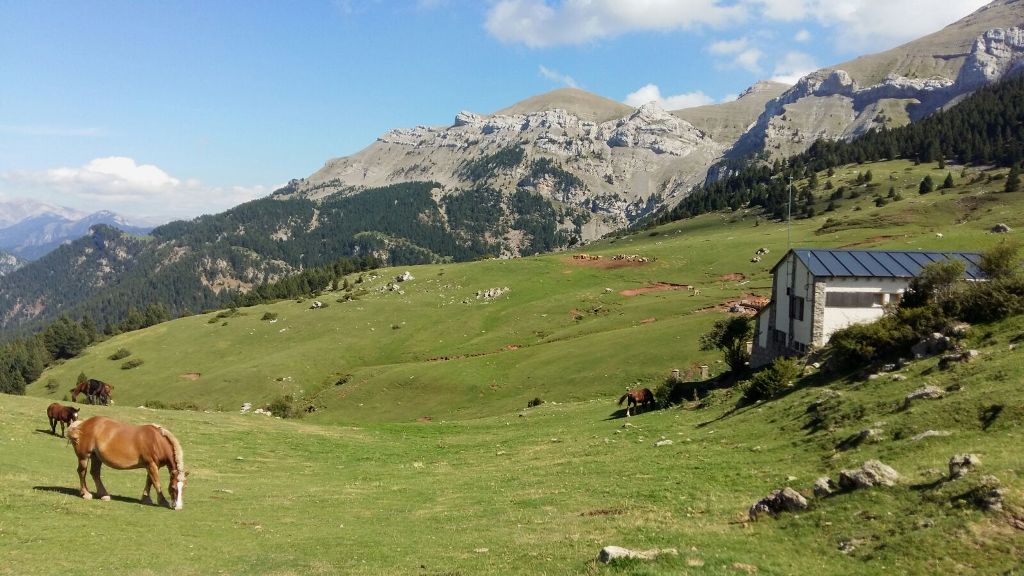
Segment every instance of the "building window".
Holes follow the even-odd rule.
[[[804,320],[804,312],[805,298],[794,296],[790,298],[790,318],[800,321]]]
[[[879,307],[883,305],[884,294],[880,293],[864,292],[828,292],[826,295],[826,306],[838,308],[868,308]]]

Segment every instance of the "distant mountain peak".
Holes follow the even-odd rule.
[[[496,112],[491,116],[503,116],[519,114],[527,115],[559,109],[564,110],[583,120],[599,123],[614,119],[621,118],[633,112],[634,108],[625,104],[576,88],[561,88],[549,92],[528,98]]]
[[[742,92],[741,92],[737,98],[739,100],[754,95],[764,93],[776,93],[786,89],[791,86],[788,84],[771,80],[761,80],[752,85]]]

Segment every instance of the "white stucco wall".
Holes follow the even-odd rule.
[[[863,293],[880,295],[877,302],[869,307],[842,307],[826,306],[823,322],[823,335],[822,342],[815,344],[822,345],[827,343],[831,335],[838,330],[854,324],[870,322],[882,317],[884,313],[884,305],[894,300],[893,295],[902,294],[908,286],[909,279],[893,278],[831,278],[827,280],[826,294],[843,292],[848,293]]]
[[[814,278],[804,264],[796,258],[794,254],[789,254],[787,258],[778,265],[774,273],[781,280],[776,283],[772,305],[776,307],[776,324],[774,328],[787,333],[787,340],[791,340],[805,344],[811,344],[812,335],[813,287]],[[803,320],[790,319],[790,296],[804,297],[804,311]],[[787,286],[792,290],[787,293]]]

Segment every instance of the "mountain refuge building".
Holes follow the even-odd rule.
[[[911,281],[927,264],[947,260],[962,260],[966,267],[965,276],[969,281],[984,277],[978,265],[982,254],[965,252],[929,252],[894,250],[790,249],[772,269],[773,281],[770,303],[756,316],[755,335],[751,351],[751,366],[755,368],[768,364],[777,357],[800,355],[826,344],[833,333],[852,324],[870,322],[882,317],[887,306],[897,304]]]

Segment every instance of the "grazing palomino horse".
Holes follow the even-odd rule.
[[[77,402],[77,398],[79,394],[85,394],[87,402],[90,404],[100,403],[104,405],[108,405],[111,397],[113,386],[102,381],[90,378],[90,379],[80,382],[71,391],[71,395],[72,401]]]
[[[148,472],[146,484],[142,498],[142,503],[151,504],[150,488],[156,486],[160,506],[169,506],[160,485],[159,468],[166,466],[170,473],[169,494],[174,502],[173,509],[180,510],[183,506],[183,490],[187,475],[184,469],[182,448],[176,438],[167,430],[155,424],[135,425],[124,423],[102,416],[95,416],[86,420],[75,422],[67,431],[78,460],[78,472],[81,483],[81,496],[86,499],[93,499],[86,483],[86,462],[91,460],[91,474],[96,485],[96,492],[101,500],[110,500],[109,496],[101,480],[100,474],[102,463],[119,470],[145,468]]]
[[[64,437],[65,433],[65,427],[70,425],[77,420],[79,409],[76,407],[64,406],[58,403],[53,403],[47,407],[47,414],[51,428],[51,434],[56,435],[55,429],[58,422],[61,424],[61,436]]]
[[[618,405],[622,406],[623,402],[628,400],[627,404],[626,415],[628,418],[631,414],[631,407],[633,413],[642,406],[646,410],[648,406],[654,406],[654,394],[649,388],[635,388],[633,389],[627,389],[626,393],[618,400]]]

